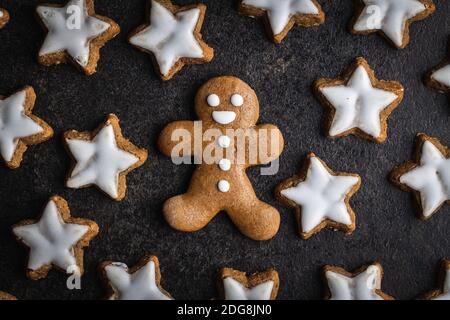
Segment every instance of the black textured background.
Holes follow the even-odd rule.
[[[96,0],[97,13],[111,17],[120,24],[123,31],[102,50],[97,74],[88,78],[69,65],[46,68],[37,64],[36,56],[45,35],[33,15],[37,0],[10,1],[0,0],[0,6],[10,11],[11,21],[0,33],[0,93],[7,94],[27,84],[34,86],[38,96],[35,112],[55,129],[55,138],[28,150],[20,169],[13,171],[0,166],[0,289],[11,293],[22,299],[99,299],[104,293],[97,271],[97,264],[104,259],[122,261],[131,265],[147,254],[157,255],[161,263],[164,288],[178,299],[210,299],[216,295],[215,279],[218,268],[226,266],[252,272],[274,266],[281,276],[279,299],[322,299],[321,265],[338,264],[350,270],[377,259],[385,267],[384,290],[397,298],[410,299],[435,286],[436,266],[441,257],[450,256],[450,207],[446,206],[428,222],[418,220],[412,197],[389,183],[387,176],[394,166],[411,157],[415,133],[422,132],[439,137],[444,144],[450,145],[450,109],[446,96],[425,88],[422,81],[423,74],[445,56],[450,26],[450,2],[436,0],[437,11],[430,18],[412,25],[410,45],[404,50],[393,49],[381,36],[353,36],[346,30],[353,13],[353,2],[349,0],[320,1],[327,16],[325,24],[317,28],[294,28],[280,46],[269,41],[261,23],[237,14],[237,1],[204,1],[208,6],[203,32],[205,41],[215,49],[215,59],[209,64],[187,67],[168,82],[163,82],[155,75],[150,58],[126,43],[127,34],[146,19],[146,0]],[[162,204],[167,198],[186,191],[193,167],[174,165],[158,152],[155,142],[160,131],[170,121],[195,118],[193,100],[196,91],[203,82],[216,75],[235,75],[249,83],[257,92],[261,105],[261,121],[279,125],[286,139],[286,148],[281,158],[279,173],[275,176],[260,176],[258,167],[248,172],[259,197],[281,209],[282,221],[280,231],[272,241],[255,242],[241,235],[224,213],[219,215],[204,229],[194,234],[177,233],[165,223],[161,213]],[[311,85],[318,77],[336,77],[358,56],[365,57],[381,79],[400,81],[406,89],[404,101],[389,120],[389,138],[385,144],[379,145],[351,137],[332,141],[321,136],[323,109],[312,94]],[[51,194],[59,194],[68,200],[73,215],[93,219],[99,224],[101,232],[85,251],[86,273],[82,279],[82,291],[70,291],[65,288],[66,276],[53,270],[46,279],[37,282],[26,279],[24,271],[28,253],[11,237],[10,226],[24,218],[35,218]],[[300,240],[292,211],[277,204],[273,195],[274,187],[299,169],[304,156],[312,150],[335,170],[359,173],[363,178],[362,188],[353,198],[352,205],[357,215],[357,230],[350,237],[338,232],[324,231],[307,241]],[[139,146],[149,149],[149,158],[145,165],[128,176],[128,191],[124,201],[116,203],[95,189],[73,190],[64,188],[64,179],[69,167],[69,158],[63,148],[60,135],[68,129],[93,130],[111,111],[119,116],[124,134]],[[196,3],[178,0],[177,4]]]

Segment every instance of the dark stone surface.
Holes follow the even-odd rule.
[[[122,261],[131,265],[147,254],[158,255],[162,266],[163,286],[177,299],[210,299],[216,295],[215,279],[218,268],[226,266],[248,271],[256,271],[274,266],[281,276],[279,299],[318,299],[322,298],[321,265],[336,264],[352,269],[375,260],[381,261],[386,271],[383,286],[386,292],[400,299],[412,298],[435,286],[436,266],[441,257],[450,256],[450,206],[445,206],[431,221],[423,222],[417,219],[412,197],[389,183],[387,176],[394,166],[411,157],[415,133],[422,132],[441,138],[444,144],[450,145],[450,109],[446,96],[428,89],[422,83],[423,74],[445,56],[449,26],[450,2],[436,0],[437,10],[430,18],[412,25],[410,46],[403,50],[395,50],[380,36],[352,36],[346,29],[353,12],[352,0],[320,1],[327,15],[326,23],[318,28],[294,28],[281,45],[275,45],[267,38],[261,23],[237,14],[237,1],[204,1],[208,6],[203,36],[215,50],[215,57],[211,64],[187,67],[171,81],[163,83],[156,76],[149,57],[126,44],[127,34],[145,20],[146,0],[96,0],[97,12],[112,18],[120,24],[123,32],[102,50],[98,73],[91,77],[85,76],[71,66],[42,67],[36,63],[36,56],[44,35],[33,15],[37,0],[0,1],[0,6],[10,10],[12,20],[0,33],[0,92],[5,95],[26,84],[33,85],[39,97],[34,112],[54,127],[56,135],[52,140],[29,149],[20,169],[13,171],[0,166],[0,289],[16,295],[22,299],[99,299],[104,293],[96,268],[103,259]],[[202,231],[188,235],[174,231],[163,220],[160,207],[166,199],[186,190],[193,167],[174,165],[157,151],[155,142],[161,129],[170,121],[194,118],[193,97],[200,85],[211,77],[226,74],[238,76],[250,84],[257,92],[261,105],[261,122],[278,124],[287,141],[277,176],[260,176],[258,167],[248,172],[259,197],[281,209],[282,221],[280,231],[272,241],[256,242],[243,237],[224,214],[220,214]],[[400,81],[406,89],[404,101],[389,119],[389,141],[379,145],[351,137],[332,141],[321,135],[323,109],[312,94],[311,85],[317,78],[337,76],[358,56],[365,57],[381,79]],[[67,291],[65,274],[52,271],[45,280],[36,282],[26,279],[24,271],[28,253],[11,237],[10,226],[23,219],[36,217],[51,194],[58,194],[67,199],[74,215],[95,220],[102,230],[85,251],[86,273],[82,280],[82,291]],[[335,170],[360,173],[363,180],[362,187],[351,202],[357,215],[357,229],[351,237],[338,232],[324,231],[305,242],[297,234],[297,226],[291,210],[278,206],[273,195],[274,187],[282,180],[296,173],[305,155],[313,151]],[[129,175],[127,196],[121,204],[114,202],[95,189],[69,190],[64,187],[64,179],[69,167],[69,158],[63,148],[61,134],[68,129],[93,130],[112,111],[119,116],[124,134],[139,146],[148,148],[150,155],[144,166]],[[177,4],[197,2],[179,0]]]

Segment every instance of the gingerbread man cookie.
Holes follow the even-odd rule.
[[[425,84],[429,87],[443,93],[450,93],[450,44],[449,46],[447,57],[443,61],[426,74],[425,79]]]
[[[421,210],[420,218],[426,220],[431,218],[440,208],[444,203],[450,203],[450,149],[445,146],[436,138],[430,137],[422,133],[417,135],[416,142],[415,159],[407,162],[395,168],[391,174],[391,180],[403,190],[409,192],[413,192]]]
[[[202,39],[201,31],[206,11],[206,6],[202,4],[183,6],[174,6],[170,0],[151,0],[151,12],[149,18],[149,23],[138,27],[129,37],[129,41],[132,45],[140,50],[153,55],[155,67],[156,67],[162,80],[170,80],[185,64],[200,64],[210,62],[214,55],[214,50],[207,45]]]
[[[439,280],[440,284],[439,288],[430,292],[426,293],[423,297],[423,299],[430,300],[435,300],[450,301],[450,260],[446,260],[444,259],[441,263],[439,274]]]
[[[279,289],[279,277],[277,271],[270,269],[268,271],[256,273],[249,275],[243,272],[229,268],[224,268],[220,270],[218,282],[219,298],[226,300],[275,300]]]
[[[423,20],[435,11],[435,6],[432,0],[357,0],[358,4],[356,10],[356,14],[351,24],[350,30],[354,34],[368,35],[375,32],[379,32],[393,44],[396,48],[405,48],[409,42],[409,28],[412,22]]]
[[[104,262],[100,265],[100,269],[102,277],[105,282],[108,289],[108,294],[107,298],[110,300],[170,300],[174,299],[161,286],[161,277],[158,258],[154,256],[149,256],[142,259],[138,264],[131,268],[124,264],[119,262],[112,262],[108,261]]]
[[[1,300],[6,301],[14,301],[18,299],[16,297],[5,292],[0,291],[0,302]]]
[[[380,263],[376,263],[369,266],[363,267],[352,273],[347,271],[344,269],[339,267],[328,265],[324,267],[324,274],[326,282],[326,299],[333,300],[393,300],[394,298],[381,291],[381,285],[383,274],[383,269]]]
[[[2,28],[8,23],[9,19],[9,12],[2,8],[0,8],[0,28]]]
[[[88,246],[91,239],[95,237],[98,233],[99,229],[97,224],[90,220],[71,217],[69,208],[67,202],[62,198],[58,196],[52,196],[47,204],[39,220],[25,220],[14,226],[12,229],[17,241],[29,248],[29,257],[26,275],[33,280],[38,280],[46,277],[50,270],[55,267],[66,273],[74,273],[83,274],[83,248]]]
[[[94,0],[69,0],[66,5],[59,5],[49,4],[39,5],[36,10],[39,18],[47,34],[38,56],[38,60],[42,65],[47,66],[63,63],[71,62],[80,69],[87,75],[91,75],[96,72],[97,63],[100,58],[100,49],[120,32],[120,27],[112,20],[104,16],[96,15],[94,7]]]
[[[318,1],[314,0],[240,0],[239,7],[239,12],[244,15],[252,17],[259,17],[264,19],[269,33],[275,43],[281,43],[292,28],[296,25],[307,27],[317,26],[324,23],[325,19],[325,15]]]
[[[212,79],[203,85],[196,95],[196,112],[201,121],[181,121],[172,123],[165,128],[159,138],[159,148],[165,155],[175,157],[191,157],[202,160],[193,175],[187,193],[177,196],[166,201],[163,209],[166,220],[175,229],[188,232],[200,230],[220,211],[226,211],[234,223],[244,235],[256,240],[266,240],[272,238],[278,231],[280,220],[279,211],[258,199],[245,172],[248,167],[268,163],[278,158],[284,148],[284,141],[281,132],[273,125],[268,124],[256,126],[259,115],[259,101],[253,89],[241,80],[234,77],[225,76]],[[180,144],[180,133],[189,138],[188,146],[175,155],[173,154]],[[249,143],[250,139],[240,139],[244,136],[258,138],[259,143]],[[212,161],[205,156],[211,148],[215,151]]]
[[[36,99],[36,95],[34,90],[31,86],[26,86],[8,97],[4,98],[0,96],[0,154],[8,167],[12,169],[18,168],[23,160],[23,156],[29,145],[33,145],[41,143],[49,139],[53,136],[53,130],[49,125],[39,118],[33,115],[32,112]]]

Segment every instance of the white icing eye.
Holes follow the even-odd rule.
[[[220,100],[219,96],[215,94],[212,94],[207,97],[207,101],[208,105],[212,107],[216,107],[220,105]]]
[[[244,100],[242,96],[239,94],[233,94],[231,98],[231,104],[236,107],[240,107],[244,104]]]

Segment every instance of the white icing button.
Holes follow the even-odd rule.
[[[222,171],[229,171],[231,167],[231,161],[228,159],[221,159],[219,162],[219,166]]]
[[[233,94],[231,98],[231,104],[236,107],[240,107],[244,104],[244,100],[242,96],[239,94]]]
[[[218,139],[218,145],[223,148],[227,148],[229,147],[231,143],[231,139],[227,136],[220,136]]]
[[[228,181],[224,180],[220,180],[218,183],[218,187],[219,191],[223,193],[227,193],[230,189],[230,183]]]
[[[207,101],[208,105],[212,107],[216,107],[220,105],[220,100],[219,96],[215,94],[212,94],[207,97]]]

